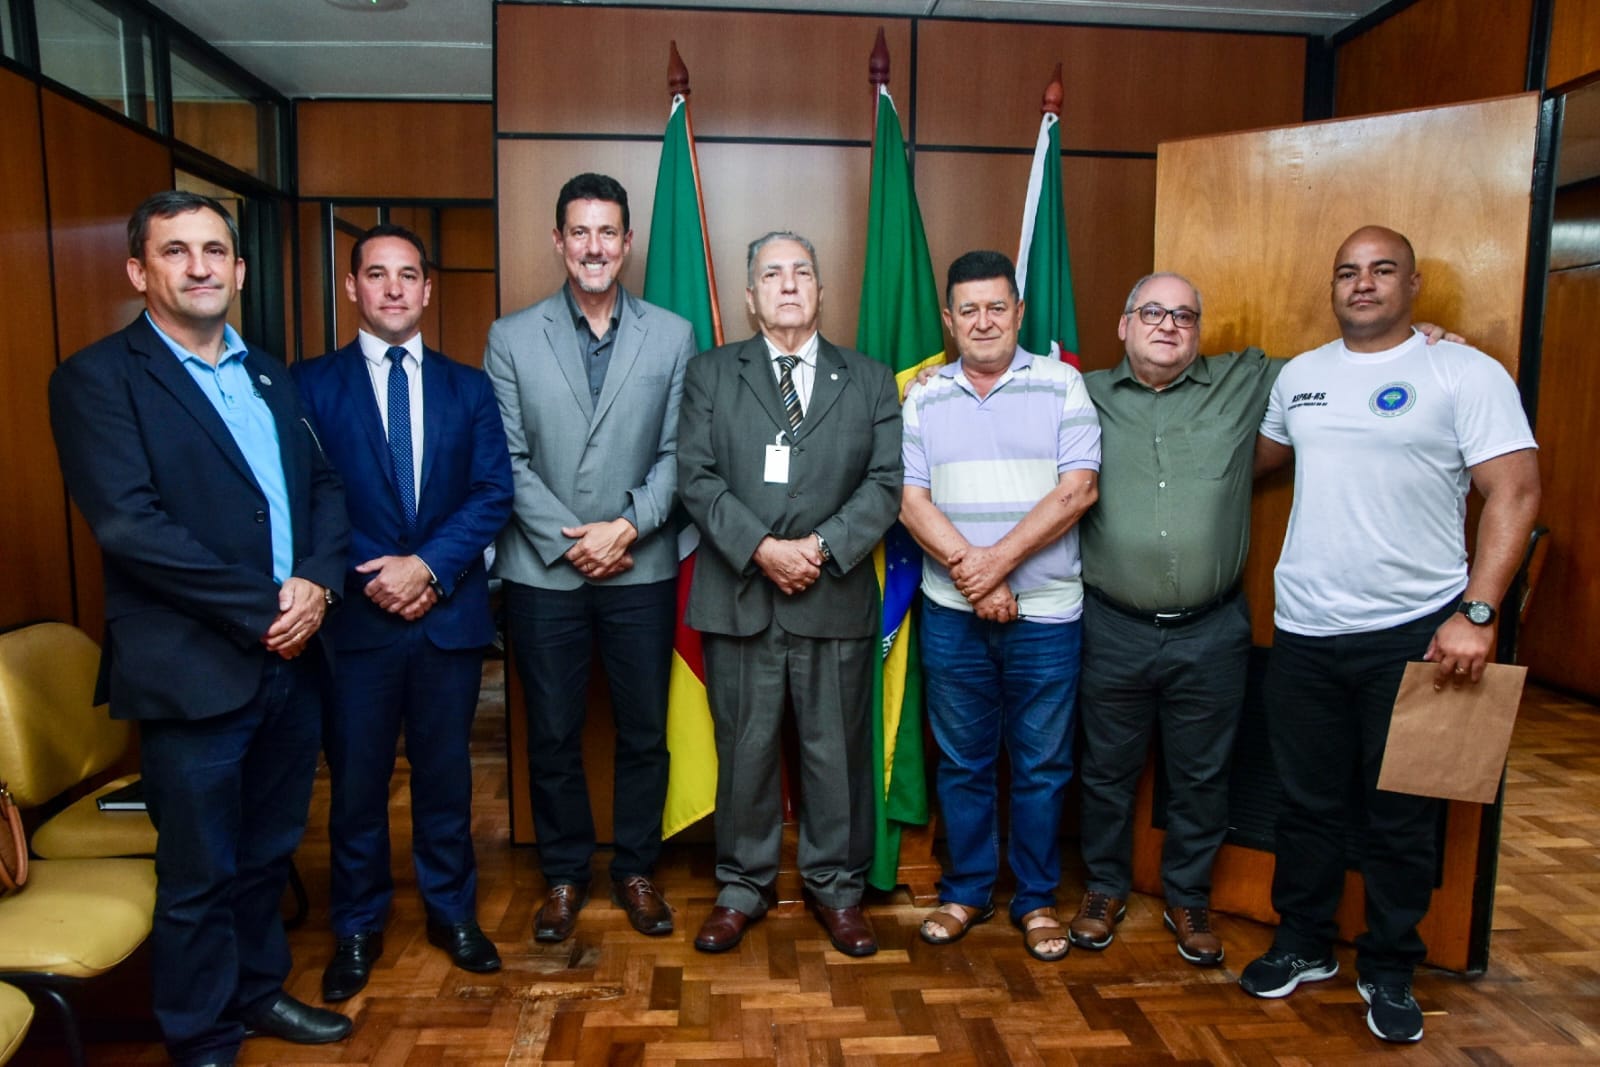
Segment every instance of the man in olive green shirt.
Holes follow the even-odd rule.
[[[1081,523],[1085,600],[1081,714],[1087,740],[1080,775],[1083,790],[1082,847],[1088,873],[1085,899],[1069,927],[1070,939],[1082,948],[1101,949],[1110,943],[1130,889],[1133,800],[1152,732],[1160,724],[1169,789],[1162,874],[1167,906],[1165,920],[1184,959],[1199,966],[1220,964],[1224,947],[1211,929],[1208,910],[1212,859],[1226,832],[1228,764],[1244,695],[1252,628],[1239,582],[1248,549],[1254,437],[1281,364],[1255,349],[1197,360],[1201,299],[1191,284],[1175,274],[1153,274],[1134,285],[1118,328],[1127,356],[1116,368],[1085,376],[1104,434],[1100,503]]]
[[[1200,296],[1186,278],[1161,272],[1141,279],[1130,292],[1118,329],[1127,356],[1117,367],[1084,376],[1103,429],[1100,499],[1080,523],[1084,606],[1080,709],[1086,741],[1080,774],[1083,795],[1081,842],[1087,873],[1086,894],[1068,933],[1078,947],[1101,950],[1110,944],[1130,889],[1134,796],[1153,730],[1160,726],[1168,787],[1167,824],[1161,867],[1168,925],[1183,959],[1202,967],[1221,963],[1224,947],[1211,928],[1208,908],[1212,862],[1228,828],[1228,765],[1243,703],[1251,641],[1250,613],[1238,586],[1248,550],[1254,442],[1273,385],[1284,364],[1255,349],[1198,359]],[[1432,344],[1444,331],[1419,322]]]

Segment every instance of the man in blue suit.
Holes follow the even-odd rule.
[[[400,226],[380,225],[356,241],[345,286],[360,325],[355,342],[296,367],[295,378],[323,446],[345,484],[353,535],[343,584],[344,606],[328,627],[339,658],[324,740],[330,770],[331,922],[338,943],[321,985],[325,1001],[343,1001],[363,988],[383,947],[382,933],[393,896],[388,827],[388,789],[402,727],[411,771],[412,849],[418,885],[427,911],[427,937],[465,971],[494,972],[502,962],[476,920],[476,868],[470,836],[471,769],[468,742],[480,685],[483,650],[494,637],[483,554],[511,513],[512,481],[500,413],[487,376],[423,345],[418,325],[432,293],[424,246],[417,235]]]
[[[235,224],[217,200],[172,190],[148,198],[129,219],[128,278],[145,299],[145,311],[128,326],[73,355],[52,374],[49,387],[51,422],[64,478],[103,552],[106,625],[99,694],[118,718],[139,720],[146,799],[158,831],[156,908],[151,933],[151,999],[169,1051],[180,1067],[234,1063],[241,1040],[252,1031],[306,1044],[340,1040],[351,1030],[347,1017],[301,1003],[282,989],[292,962],[278,907],[306,818],[315,773],[326,663],[318,632],[339,586],[349,531],[337,476],[318,447],[283,364],[242,341],[226,320],[245,275]]]

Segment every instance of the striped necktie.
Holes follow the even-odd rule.
[[[416,523],[416,499],[409,388],[409,383],[402,364],[407,352],[404,347],[395,346],[389,348],[386,354],[390,362],[387,385],[388,440],[394,480],[403,507],[408,528],[414,528]]]
[[[782,355],[777,357],[776,361],[780,369],[779,384],[780,396],[792,430],[798,428],[804,416],[793,377],[793,368],[799,362],[798,357],[791,355]]]

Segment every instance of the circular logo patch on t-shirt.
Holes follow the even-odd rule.
[[[1369,408],[1375,414],[1381,417],[1392,417],[1401,415],[1413,408],[1415,401],[1415,388],[1408,382],[1392,382],[1379,387],[1369,399]]]

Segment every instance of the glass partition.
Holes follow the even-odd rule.
[[[95,0],[34,0],[41,73],[136,121],[152,127],[157,126],[153,47],[143,22]]]

